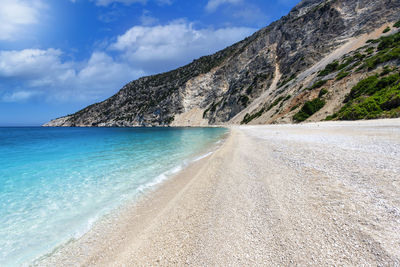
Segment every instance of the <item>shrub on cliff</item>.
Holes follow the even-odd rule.
[[[306,120],[307,119],[322,108],[326,103],[325,101],[319,98],[317,98],[311,101],[307,101],[303,106],[299,112],[294,115],[293,119],[298,122],[301,122]]]
[[[396,73],[382,78],[378,78],[378,75],[371,76],[360,81],[357,85],[353,87],[349,95],[346,99],[347,104],[338,112],[338,119],[343,120],[347,120],[370,119],[382,117],[400,117],[400,73]]]
[[[391,29],[392,28],[388,27],[384,29],[383,33],[386,33],[390,31]]]
[[[323,77],[321,76],[325,76],[331,73],[336,71],[337,69],[338,71],[339,63],[338,61],[335,61],[331,63],[326,66],[325,69],[320,72],[318,76]]]

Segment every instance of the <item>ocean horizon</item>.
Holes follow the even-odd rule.
[[[126,203],[133,201],[139,196],[180,170],[188,164],[205,156],[212,152],[228,130],[224,128],[55,128],[33,127],[0,127],[0,134],[0,211],[0,266],[24,265],[51,251],[55,248],[74,238],[78,238],[88,231],[95,221]]]

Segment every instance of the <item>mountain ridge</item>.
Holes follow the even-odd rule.
[[[82,126],[86,127],[115,126],[125,127],[136,126],[199,126],[247,123],[262,124],[266,123],[295,122],[292,115],[275,116],[284,114],[287,104],[281,104],[299,100],[299,107],[315,96],[315,92],[304,92],[304,87],[316,81],[319,71],[345,54],[335,52],[348,45],[348,53],[364,45],[366,37],[379,35],[384,27],[391,26],[391,35],[396,31],[393,25],[400,17],[400,3],[396,1],[348,0],[303,0],[291,10],[289,14],[274,22],[243,40],[212,55],[202,57],[183,67],[164,73],[140,78],[127,84],[116,94],[102,102],[91,105],[73,114],[50,121],[43,126]],[[349,93],[347,87],[337,94],[343,99],[343,92]],[[337,103],[330,112],[336,110],[344,104]],[[273,114],[271,109],[279,104],[280,109]],[[335,57],[329,59],[329,55],[335,53]]]

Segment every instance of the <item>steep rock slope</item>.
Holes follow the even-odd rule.
[[[255,101],[235,117],[236,121],[247,124],[274,123],[283,123],[328,120],[334,119],[347,120],[400,117],[400,41],[399,22],[394,25],[386,24],[372,32],[352,39],[343,46],[330,53],[318,63],[301,73],[290,82],[278,85],[278,89],[259,99],[259,103]]]
[[[167,73],[141,78],[126,85],[116,94],[103,102],[92,105],[74,114],[51,121],[44,126],[187,126],[240,123],[260,123],[291,122],[294,110],[287,111],[288,106],[297,103],[299,107],[316,93],[311,90],[305,92],[304,88],[310,87],[318,77],[318,72],[328,64],[363,45],[370,36],[379,37],[383,29],[400,19],[400,0],[303,0],[286,16],[257,32],[244,40],[213,55],[202,57],[188,65]],[[342,104],[336,101],[332,111]],[[363,77],[359,76],[354,78],[354,83]]]

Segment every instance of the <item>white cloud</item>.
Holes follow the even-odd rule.
[[[94,52],[84,67],[78,72],[75,83],[78,94],[82,94],[88,97],[110,96],[109,93],[115,92],[128,82],[139,77],[144,75],[145,73],[139,69],[134,69],[124,62],[118,62],[104,52]]]
[[[122,57],[128,60],[132,64],[136,66],[140,66],[147,72],[153,73],[168,70],[185,64],[198,57],[213,53],[234,43],[241,40],[255,31],[255,29],[243,27],[235,27],[216,29],[195,29],[193,24],[182,21],[175,21],[166,25],[146,26],[135,26],[128,30],[125,34],[118,36],[117,41],[110,46],[110,49],[119,51],[124,54]]]
[[[132,79],[137,78],[144,74],[139,70],[134,70],[124,63],[115,62],[113,58],[101,52],[94,52],[88,60],[83,62],[67,62],[62,60],[62,51],[54,49],[41,50],[36,49],[28,49],[17,51],[0,51],[0,78],[3,82],[19,80],[19,87],[27,88],[22,91],[18,89],[9,88],[9,91],[3,93],[2,101],[14,101],[25,100],[40,93],[46,96],[47,99],[68,100],[96,100],[110,96],[126,83]],[[27,94],[28,90],[36,94]]]
[[[60,57],[62,53],[60,50],[52,49],[43,50],[37,49],[24,49],[26,50],[12,51],[0,51],[0,76],[5,77],[15,77],[30,78],[40,76],[47,72],[56,72],[63,71],[70,68],[69,64],[64,64],[60,62]]]
[[[213,12],[217,10],[221,5],[226,4],[238,4],[242,2],[242,0],[209,0],[205,8],[207,12]]]
[[[18,37],[24,29],[27,26],[38,23],[40,15],[40,10],[45,7],[42,2],[38,0],[1,0],[0,7],[0,40],[13,40],[18,39]]]
[[[42,99],[64,101],[84,101],[89,102],[102,100],[117,92],[126,83],[142,76],[170,70],[188,63],[194,59],[217,51],[251,34],[255,29],[238,27],[215,29],[195,29],[193,24],[180,20],[165,25],[147,26],[134,26],[124,34],[118,37],[114,44],[107,46],[109,50],[93,52],[89,58],[79,62],[66,59],[66,55],[60,49],[30,49],[10,51],[0,51],[0,78],[1,82],[0,95],[0,100],[9,102],[24,101],[37,96]]]

